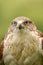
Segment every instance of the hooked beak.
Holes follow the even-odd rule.
[[[20,31],[22,28],[23,30],[23,27],[20,23],[18,27]]]

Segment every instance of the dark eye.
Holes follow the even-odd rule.
[[[14,25],[17,25],[17,22],[14,21]]]
[[[24,23],[25,25],[28,24],[28,21],[25,21]]]
[[[17,22],[15,21],[14,20],[11,24],[17,25]]]

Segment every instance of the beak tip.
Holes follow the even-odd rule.
[[[22,25],[20,23],[19,28],[20,29],[22,29]]]

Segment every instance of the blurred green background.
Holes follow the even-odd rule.
[[[37,27],[37,28],[43,32],[43,0],[0,0],[0,43],[4,35],[7,31],[9,25],[12,19],[19,16],[26,16],[33,20]]]

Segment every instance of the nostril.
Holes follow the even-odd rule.
[[[20,29],[22,29],[22,25],[20,23],[19,28]]]

